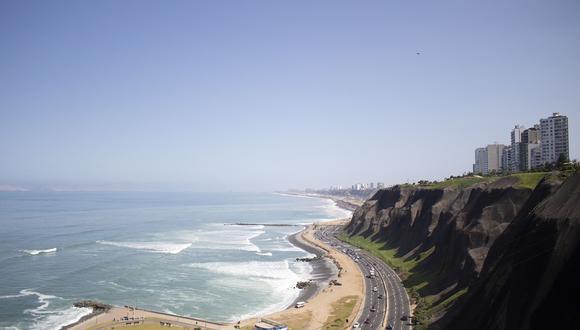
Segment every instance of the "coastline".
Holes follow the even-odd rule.
[[[316,239],[314,235],[314,227],[329,225],[335,225],[339,223],[345,223],[347,219],[342,219],[311,225],[305,230],[298,233],[300,238],[313,248],[325,251],[326,259],[331,260],[340,270],[338,276],[339,285],[329,285],[319,291],[307,301],[303,308],[290,308],[267,315],[261,318],[271,320],[288,325],[290,329],[311,330],[321,329],[330,324],[336,319],[335,311],[345,304],[354,303],[351,313],[340,316],[346,321],[339,329],[345,329],[350,327],[354,321],[365,301],[363,276],[358,266],[351,258],[323,242]],[[260,318],[255,319],[242,321],[242,326],[249,326]]]
[[[299,300],[308,302],[320,298],[322,293],[332,292],[333,290],[328,291],[331,280],[338,280],[340,275],[337,266],[338,262],[336,256],[329,256],[330,253],[339,253],[331,247],[324,247],[322,242],[313,242],[316,240],[312,234],[312,227],[316,224],[312,224],[297,232],[288,236],[287,240],[293,245],[309,253],[316,255],[314,260],[308,261],[312,269],[309,275],[310,285],[302,289],[292,303],[281,310],[270,314],[241,320],[237,324],[248,326],[263,318],[269,318],[276,319],[288,312],[292,315],[311,313],[306,309],[295,309],[294,306]],[[124,316],[133,313],[136,321],[139,314],[141,322],[148,323],[147,318],[156,319],[157,324],[160,319],[173,321],[175,325],[189,326],[202,324],[209,329],[234,329],[235,323],[226,323],[209,321],[198,318],[169,314],[124,306],[126,307],[114,307],[109,311],[105,311],[93,309],[91,313],[84,316],[74,323],[63,326],[60,330],[83,330],[89,328],[88,324],[106,326],[126,325],[118,321]],[[341,209],[352,212],[356,205],[337,200],[328,196],[309,196],[294,194],[287,194],[293,196],[299,196],[313,198],[330,199]],[[320,223],[325,224],[335,223],[345,219],[334,219]],[[355,309],[357,312],[361,303],[360,299]],[[362,297],[362,289],[357,289]],[[344,278],[340,281],[348,280]]]
[[[317,295],[322,290],[327,287],[330,281],[338,278],[338,270],[334,264],[325,257],[326,251],[318,247],[312,245],[302,239],[301,235],[307,230],[305,229],[297,233],[293,234],[288,237],[288,241],[293,245],[312,254],[316,255],[316,259],[312,260],[308,262],[312,268],[312,270],[309,275],[309,285],[301,290],[298,296],[291,305],[287,306],[285,309],[293,308],[296,303],[302,301],[308,301]]]
[[[276,194],[283,196],[288,196],[310,198],[328,199],[334,201],[337,206],[345,210],[353,212],[364,203],[364,200],[354,198],[350,197],[345,197],[330,195],[320,194],[316,193],[298,192],[276,192]]]

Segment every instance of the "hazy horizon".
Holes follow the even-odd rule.
[[[580,158],[580,42],[580,1],[498,1],[482,3],[382,1],[359,3],[339,1],[245,2],[187,2],[115,1],[83,2],[3,1],[0,5],[0,37],[3,42],[0,57],[0,188],[19,187],[54,190],[260,191],[313,188],[381,181],[389,185],[422,179],[438,179],[470,171],[475,148],[495,142],[508,144],[510,131],[516,123],[529,127],[557,111],[570,117],[570,158]]]

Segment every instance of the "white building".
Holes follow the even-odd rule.
[[[485,175],[490,173],[494,171],[499,172],[502,168],[502,157],[505,146],[501,144],[491,144],[484,148],[477,148],[475,151],[475,162],[473,166],[473,173],[480,173]]]
[[[567,116],[556,113],[552,113],[554,114],[550,117],[540,120],[540,127],[541,133],[540,137],[541,141],[541,164],[551,163],[555,163],[562,153],[569,160],[569,145],[568,124],[568,120]]]

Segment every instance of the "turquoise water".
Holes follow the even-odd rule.
[[[73,302],[83,299],[94,299],[116,305],[135,305],[145,308],[221,321],[231,321],[284,308],[296,298],[298,292],[293,287],[298,280],[307,278],[310,270],[308,264],[293,261],[308,254],[287,242],[287,236],[303,228],[302,224],[343,217],[349,214],[327,200],[262,193],[154,193],[0,192],[0,329],[57,329],[84,316],[90,310],[71,307]],[[287,227],[223,225],[237,222],[260,223],[290,223],[298,226]]]

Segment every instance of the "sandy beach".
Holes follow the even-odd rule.
[[[355,319],[360,307],[364,302],[364,283],[362,275],[356,264],[350,258],[315,238],[314,233],[314,226],[324,226],[344,223],[348,220],[338,220],[309,226],[304,230],[289,237],[289,241],[294,245],[318,256],[313,260],[303,262],[309,262],[313,269],[310,276],[311,284],[302,290],[295,301],[306,301],[304,308],[294,308],[293,304],[284,310],[267,315],[260,318],[253,318],[240,321],[239,326],[243,329],[252,329],[253,324],[262,319],[272,320],[286,324],[292,329],[318,329],[334,322],[340,322],[339,328],[345,329],[349,328]],[[109,312],[90,315],[77,323],[66,327],[67,330],[102,330],[133,323],[158,324],[162,322],[170,322],[173,326],[192,327],[200,326],[206,329],[234,329],[236,324],[213,322],[206,321],[202,319],[162,313],[127,307],[113,307]],[[329,285],[331,280],[339,281],[341,285]],[[344,306],[350,307],[345,310]]]
[[[296,238],[309,245],[326,252],[326,257],[335,261],[342,269],[338,281],[343,285],[339,286],[328,286],[324,288],[316,295],[309,300],[303,308],[291,308],[265,316],[264,318],[271,319],[289,325],[291,329],[300,329],[309,330],[320,329],[333,322],[337,315],[336,313],[340,306],[354,303],[352,310],[348,315],[343,316],[344,320],[339,329],[347,329],[351,326],[357,315],[360,307],[364,302],[364,284],[363,277],[358,267],[350,258],[315,238],[312,225],[302,232]],[[316,225],[317,226],[323,226],[333,224],[344,223],[345,219]],[[244,325],[249,322],[243,322]],[[349,322],[345,322],[347,318]]]

